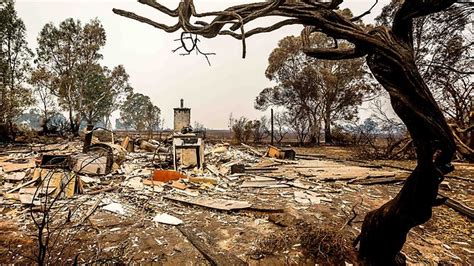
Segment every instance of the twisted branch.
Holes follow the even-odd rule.
[[[256,34],[271,32],[285,26],[298,24],[302,25],[313,26],[317,31],[321,31],[335,38],[348,39],[352,41],[355,45],[363,44],[383,48],[389,51],[388,47],[385,47],[385,43],[367,33],[362,29],[334,11],[344,1],[340,0],[335,0],[328,2],[309,0],[296,1],[284,0],[275,0],[256,3],[237,5],[226,9],[222,11],[198,13],[194,5],[193,0],[185,0],[181,1],[176,9],[172,10],[158,3],[154,0],[137,0],[141,3],[149,6],[167,15],[178,18],[178,22],[174,25],[166,25],[128,11],[113,8],[113,12],[117,14],[155,27],[168,32],[175,32],[181,29],[185,32],[202,36],[206,38],[211,38],[221,35],[227,35],[242,41],[243,52],[241,57],[245,58],[246,52],[246,46],[245,39]],[[244,25],[253,20],[271,16],[285,17],[288,18],[266,27],[258,27],[246,32],[244,29]],[[202,21],[190,22],[191,17],[201,18],[206,17],[214,17],[210,23]],[[229,25],[229,29],[224,29],[225,25]],[[234,31],[241,29],[239,33]]]

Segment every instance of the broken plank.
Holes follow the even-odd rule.
[[[405,178],[391,176],[391,177],[368,178],[366,179],[358,179],[347,182],[351,184],[364,185],[368,185],[383,184],[387,184],[400,182],[404,182],[405,180]]]
[[[285,160],[273,158],[269,158],[271,161],[283,164],[298,164],[298,162],[297,161]]]
[[[21,192],[19,195],[19,199],[22,204],[28,205],[32,205],[34,200],[34,194],[21,194]]]
[[[446,198],[446,200],[444,203],[445,205],[462,214],[466,216],[472,220],[473,218],[474,220],[474,209],[467,206],[461,202],[458,201],[450,198],[446,196],[446,195],[442,193],[438,193],[438,195],[444,198]]]
[[[236,256],[228,253],[226,251],[219,248],[218,245],[211,245],[205,242],[199,237],[200,233],[187,228],[181,225],[176,227],[187,239],[212,265],[249,265],[240,259]]]
[[[247,148],[248,151],[254,155],[261,157],[265,156],[264,155],[264,154],[258,151],[254,148],[251,146],[247,145],[243,143],[241,145],[246,148]]]
[[[22,164],[17,164],[13,163],[4,165],[2,167],[4,172],[7,173],[23,170],[28,169],[34,168],[35,166],[35,164],[34,159],[31,159],[28,163]]]
[[[8,191],[7,192],[7,193],[11,193],[15,192],[15,191],[32,184],[36,182],[38,178],[34,178],[36,179],[33,179],[25,183],[21,184],[14,188]]]
[[[379,164],[380,166],[390,168],[401,170],[408,171],[410,172],[414,170],[415,169],[405,168],[407,167],[402,167],[386,164]]]
[[[144,185],[155,186],[162,186],[166,183],[164,182],[151,180],[149,179],[145,179],[142,181]]]
[[[228,211],[233,210],[237,210],[250,208],[253,205],[245,201],[241,201],[221,199],[203,198],[196,198],[191,199],[180,197],[175,197],[163,196],[164,199],[190,204],[213,209]]]
[[[98,197],[92,206],[88,211],[81,219],[76,225],[82,225],[86,219],[88,219],[95,211],[101,202],[102,198]]]
[[[197,183],[206,183],[210,184],[217,185],[218,181],[216,178],[204,177],[191,177],[192,176],[188,177],[188,179],[190,182]]]
[[[355,179],[357,177],[351,176],[335,176],[331,177],[326,177],[319,179],[322,181],[330,182],[341,181],[350,181]],[[307,176],[310,177],[312,176]],[[316,175],[315,177],[317,177]]]
[[[8,175],[7,174],[4,178],[4,180],[11,181],[21,181],[25,178],[26,174],[25,172],[15,172],[15,173]]]
[[[183,190],[187,188],[186,184],[183,183],[179,181],[173,181],[171,185],[174,188],[178,189]]]
[[[319,159],[311,156],[300,155],[296,155],[295,157],[296,159],[309,160],[314,160]]]
[[[216,176],[220,176],[219,170],[214,166],[212,165],[206,165],[206,169],[207,169],[213,174]]]
[[[19,193],[7,193],[9,192],[3,194],[3,198],[9,200],[18,200],[18,201],[20,200],[20,196]]]
[[[245,168],[246,173],[248,171],[272,171],[280,169],[276,167],[248,167],[250,168]]]
[[[468,178],[459,176],[451,175],[445,175],[445,178],[448,178],[462,180],[468,182],[474,182],[474,178]]]
[[[240,187],[243,188],[285,188],[290,186],[285,181],[269,180],[267,181],[244,181]]]
[[[114,190],[118,187],[114,186],[113,187],[109,187],[102,189],[86,192],[85,194],[92,195],[99,194],[105,192],[109,192]]]

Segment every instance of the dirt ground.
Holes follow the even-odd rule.
[[[98,182],[85,186],[83,194],[74,196],[73,200],[63,200],[58,202],[57,214],[51,218],[50,237],[57,242],[50,243],[48,262],[56,264],[87,263],[144,263],[153,262],[165,265],[210,265],[213,257],[227,264],[271,265],[358,264],[352,242],[359,233],[365,213],[378,207],[395,196],[409,172],[399,168],[414,168],[415,161],[353,161],[350,148],[325,146],[313,148],[295,148],[296,154],[312,156],[289,164],[281,163],[251,155],[243,147],[229,147],[230,161],[243,160],[248,167],[265,169],[230,178],[228,174],[219,175],[217,184],[203,184],[184,183],[188,186],[184,191],[167,184],[157,187],[142,186],[134,187],[125,182],[135,175],[145,179],[149,169],[154,168],[148,162],[150,154],[142,151],[132,154],[129,161],[139,169],[130,174],[117,174],[95,177]],[[446,206],[434,207],[431,221],[412,229],[402,251],[410,264],[443,264],[470,265],[474,259],[474,233],[471,219]],[[2,197],[0,211],[0,263],[31,263],[37,251],[37,229],[32,222],[30,207]],[[441,187],[441,192],[471,208],[474,206],[474,165],[456,162],[456,171],[448,176]],[[173,197],[237,200],[250,203],[252,207],[227,211],[176,201]],[[182,224],[176,226],[153,221],[155,214],[166,213],[182,220]],[[209,146],[205,160],[222,170],[224,163],[220,161],[223,155],[214,153],[215,146]],[[383,184],[363,184],[364,180],[381,177],[398,177],[400,181]],[[120,203],[125,211],[121,214],[105,210],[104,205],[111,201]],[[260,187],[246,187],[244,182],[267,183]],[[13,148],[9,147],[0,152],[5,159]],[[89,192],[111,187],[115,189],[95,194]],[[99,201],[99,207],[92,208]],[[206,172],[197,175],[210,175]],[[86,215],[92,209],[92,215]],[[192,171],[186,175],[194,175]]]

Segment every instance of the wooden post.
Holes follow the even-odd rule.
[[[271,109],[271,145],[274,145],[274,116],[273,109]]]

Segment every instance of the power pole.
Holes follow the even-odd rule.
[[[271,110],[271,145],[274,145],[274,116],[273,107]]]

